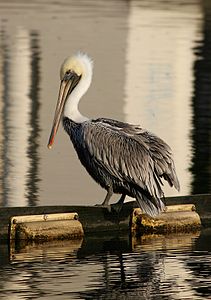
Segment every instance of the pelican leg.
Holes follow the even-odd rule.
[[[127,194],[122,194],[119,200],[118,199],[118,203],[117,201],[116,204],[120,204],[123,205],[126,195]]]
[[[123,193],[118,201],[112,205],[112,209],[113,207],[116,211],[118,213],[122,210],[123,204],[126,196],[127,195]]]
[[[109,201],[110,199],[113,194],[113,190],[110,186],[107,192],[107,194],[102,204],[101,205],[105,207],[108,207]]]

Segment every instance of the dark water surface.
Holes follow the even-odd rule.
[[[97,237],[89,236],[82,240],[77,241],[55,242],[39,245],[26,245],[21,248],[11,248],[9,253],[4,245],[0,245],[0,299],[115,299],[190,299],[211,299],[211,230],[205,230],[201,233],[183,234],[164,236],[145,236],[135,239],[131,239],[127,236],[111,236]]]

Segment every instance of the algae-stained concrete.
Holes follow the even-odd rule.
[[[120,231],[126,231],[130,232],[131,222],[131,218],[134,208],[137,208],[137,203],[133,201],[124,204],[122,209],[120,212],[116,211],[114,206],[111,205],[111,210],[97,206],[48,206],[26,207],[4,207],[0,208],[0,239],[4,239],[7,240],[9,236],[9,226],[11,218],[15,216],[37,215],[41,214],[64,213],[77,212],[85,234],[90,233]],[[205,195],[197,195],[177,197],[171,197],[164,200],[167,205],[194,204],[201,221],[202,226],[211,226],[211,194]]]

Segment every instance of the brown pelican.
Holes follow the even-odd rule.
[[[86,92],[91,84],[93,65],[92,60],[85,54],[79,53],[74,56],[67,58],[61,66],[60,75],[61,82],[57,104],[51,134],[49,140],[48,147],[51,148],[60,123],[61,118],[63,115],[63,125],[70,138],[82,164],[94,180],[107,190],[107,194],[102,204],[104,206],[108,206],[111,197],[113,193],[121,194],[118,204],[123,204],[126,195],[136,198],[138,204],[143,211],[151,216],[155,216],[166,208],[161,199],[164,195],[162,188],[162,179],[166,180],[171,187],[173,186],[179,191],[179,182],[177,177],[170,147],[161,139],[155,135],[138,126],[106,118],[89,119],[81,114],[78,109],[78,105],[81,98]]]

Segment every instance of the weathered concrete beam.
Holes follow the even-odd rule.
[[[184,204],[178,205],[167,206],[166,211],[162,213],[158,216],[154,218],[151,218],[141,212],[140,208],[135,208],[133,212],[132,219],[131,230],[133,234],[152,233],[164,233],[187,232],[191,232],[198,231],[201,227],[201,221],[199,216],[195,209],[195,205],[189,204]]]
[[[83,227],[85,234],[90,233],[118,231],[123,231],[127,230],[130,231],[131,217],[133,209],[137,207],[137,203],[133,201],[124,204],[123,208],[119,214],[111,205],[111,211],[101,207],[97,206],[48,206],[26,207],[4,207],[0,208],[0,239],[8,239],[9,226],[11,217],[18,216],[51,214],[52,213],[67,213],[76,212],[79,216],[79,220]],[[167,205],[184,204],[194,204],[199,215],[201,220],[202,226],[211,226],[211,194],[207,195],[200,195],[177,197],[166,198],[165,201]]]
[[[45,241],[54,240],[75,239],[79,239],[83,237],[84,233],[82,225],[78,219],[78,213],[57,213],[55,214],[34,215],[20,216],[15,216],[11,218],[10,223],[9,233],[10,237],[10,241],[14,240],[17,241],[25,240],[32,241]]]
[[[197,212],[199,215],[201,220],[202,226],[207,227],[211,227],[211,194],[201,194],[199,195],[193,195],[174,197],[167,197],[165,201],[166,205],[188,204],[194,204]]]
[[[130,202],[124,204],[123,208],[119,214],[112,208],[110,212],[108,209],[97,206],[48,206],[26,207],[20,207],[0,208],[0,239],[8,239],[9,227],[10,221],[12,217],[17,216],[37,215],[36,214],[42,215],[56,213],[67,213],[76,212],[79,216],[79,221],[82,223],[83,229],[85,233],[98,232],[103,232],[116,231],[129,230],[130,218],[134,206],[136,206],[136,202]]]

